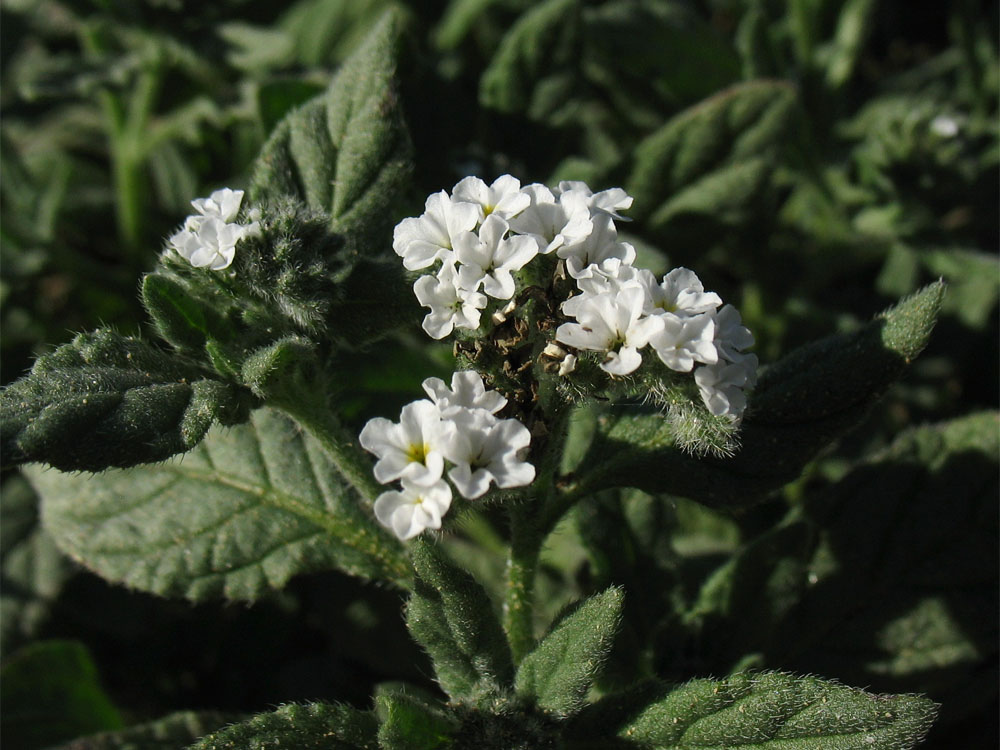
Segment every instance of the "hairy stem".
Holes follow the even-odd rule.
[[[534,585],[542,538],[530,515],[530,505],[521,505],[511,508],[511,545],[507,571],[507,585],[504,606],[504,624],[515,663],[519,663],[535,646],[534,627]]]

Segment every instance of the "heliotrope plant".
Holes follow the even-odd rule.
[[[254,600],[302,572],[337,569],[397,587],[407,594],[406,625],[432,659],[441,695],[393,682],[378,690],[371,711],[324,703],[289,706],[190,738],[197,749],[281,745],[350,748],[667,748],[744,746],[790,749],[912,747],[925,735],[937,708],[916,695],[875,695],[815,677],[756,670],[673,685],[649,671],[624,689],[601,680],[619,635],[627,592],[618,584],[576,604],[537,633],[535,582],[542,545],[561,519],[597,492],[628,487],[686,496],[715,508],[743,508],[793,479],[819,450],[854,425],[927,342],[944,289],[936,283],[858,330],[803,347],[758,375],[752,335],[735,310],[684,267],[654,277],[617,233],[632,200],[620,187],[595,191],[582,182],[523,185],[511,174],[487,182],[473,175],[427,198],[423,215],[401,219],[396,207],[407,193],[411,149],[393,79],[401,17],[390,11],[322,95],[281,122],[263,151],[246,192],[222,189],[192,203],[196,211],[169,240],[141,293],[160,343],[98,330],[55,350],[3,393],[3,453],[8,464],[46,463],[65,472],[26,469],[43,499],[44,526],[63,550],[107,579],[166,596]],[[454,338],[455,370],[450,382],[431,376],[397,418],[374,417],[355,435],[340,415],[336,374],[399,326],[415,325],[422,315],[422,330],[433,339]],[[467,515],[486,507],[508,519],[506,582],[500,602],[450,557],[445,543]]]

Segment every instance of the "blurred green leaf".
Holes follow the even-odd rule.
[[[97,670],[86,648],[76,641],[39,641],[25,647],[9,657],[0,671],[0,696],[4,709],[0,724],[5,743],[26,750],[40,748],[85,734],[123,727],[123,721],[118,711],[100,686]]]
[[[563,69],[578,53],[580,22],[580,0],[544,0],[522,14],[506,34],[500,46],[480,80],[479,98],[483,106],[508,114],[522,112],[537,119],[547,119],[566,101],[574,85],[572,75]]]
[[[518,695],[531,699],[542,709],[562,715],[571,715],[580,710],[584,697],[603,667],[619,629],[621,621],[624,596],[622,588],[613,587],[582,602],[566,616],[560,619],[531,652],[525,656],[518,668],[515,685]]]
[[[846,0],[841,8],[833,38],[820,57],[826,69],[826,82],[833,89],[840,88],[849,80],[855,69],[874,22],[873,17],[877,8],[876,0]]]
[[[20,642],[35,635],[38,628],[46,619],[65,582],[74,572],[69,562],[41,526],[38,514],[38,499],[31,487],[23,477],[15,475],[5,479],[0,494],[0,551],[2,567],[0,586],[0,651],[5,657]]]
[[[922,251],[919,257],[925,268],[933,275],[943,277],[948,283],[951,291],[944,301],[943,311],[954,315],[971,328],[982,330],[992,320],[996,319],[997,302],[1000,297],[1000,263],[995,255],[961,248],[941,248]]]
[[[687,213],[705,214],[725,223],[746,218],[745,206],[759,191],[774,165],[776,152],[786,135],[793,111],[796,90],[787,83],[775,81],[756,81],[734,86],[677,115],[641,142],[634,151],[632,173],[627,182],[628,192],[635,197],[633,215],[654,227],[662,227],[675,216]]]
[[[410,575],[400,543],[375,524],[368,510],[347,487],[322,448],[289,419],[267,408],[254,412],[248,425],[211,431],[203,443],[180,460],[144,467],[89,476],[31,469],[30,478],[42,498],[44,525],[64,551],[109,580],[163,596],[184,596],[193,600],[217,598],[252,600],[285,585],[291,576],[310,571],[338,569],[363,577],[396,582]]]
[[[360,711],[343,705],[320,703],[310,703],[303,705],[286,705],[271,713],[263,713],[239,724],[232,725],[204,737],[191,746],[189,750],[241,750],[251,747],[292,747],[304,750],[378,750],[377,721],[373,713]]]
[[[434,32],[434,40],[438,49],[445,51],[454,50],[464,40],[477,25],[483,23],[483,16],[491,8],[510,4],[508,0],[451,0],[444,12]]]
[[[732,46],[702,15],[681,3],[617,0],[586,8],[583,15],[585,39],[583,68],[588,78],[596,83],[613,103],[620,119],[631,121],[645,130],[651,130],[662,124],[663,114],[700,100],[739,80],[739,60]]]

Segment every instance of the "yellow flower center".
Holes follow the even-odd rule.
[[[406,453],[407,458],[412,462],[416,462],[421,464],[425,464],[427,455],[431,450],[430,446],[424,442],[420,444],[411,444]]]

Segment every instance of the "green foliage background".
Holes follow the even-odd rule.
[[[137,283],[195,198],[223,185],[263,189],[275,176],[249,173],[253,161],[284,114],[322,91],[388,7],[402,8],[410,29],[400,64],[401,112],[412,137],[415,166],[405,214],[387,216],[370,241],[389,243],[394,222],[420,212],[423,198],[471,173],[488,179],[506,171],[527,182],[583,179],[596,189],[621,185],[636,197],[626,235],[654,271],[684,264],[741,310],[765,365],[809,341],[854,330],[899,298],[940,277],[949,284],[941,319],[928,348],[858,428],[759,506],[737,514],[716,513],[683,498],[607,489],[578,507],[546,546],[539,585],[540,618],[546,624],[572,600],[626,590],[626,605],[598,692],[629,685],[637,675],[678,681],[752,668],[814,673],[879,692],[923,692],[943,705],[926,747],[997,745],[997,473],[998,127],[997,9],[987,2],[914,3],[897,0],[607,0],[412,0],[300,0],[285,7],[256,0],[198,3],[181,0],[11,0],[0,6],[0,199],[0,328],[4,385],[18,378],[39,354],[102,325],[132,335],[144,318]],[[7,675],[49,664],[73,689],[51,691],[51,707],[4,694],[4,732],[23,732],[49,710],[48,736],[16,735],[38,748],[91,731],[131,726],[138,742],[157,736],[193,739],[235,718],[293,701],[331,699],[368,709],[375,684],[398,679],[437,692],[426,656],[407,634],[398,593],[330,572],[299,576],[252,606],[186,603],[117,589],[66,562],[40,524],[33,490],[16,472],[3,482],[2,647]],[[355,356],[337,381],[337,400],[355,428],[413,399],[423,377],[450,372],[450,351],[428,343],[415,324]],[[493,594],[502,586],[504,549],[499,516],[490,511],[468,517],[447,548]],[[247,599],[289,578],[279,567],[201,586]],[[544,653],[517,676],[519,687],[545,697],[543,677],[588,686],[585,678],[552,671]],[[287,509],[287,533],[308,560],[317,515]],[[364,540],[335,553],[346,568],[379,565]],[[405,700],[383,687],[377,706],[405,727]],[[269,475],[261,505],[280,506],[280,467]],[[236,450],[258,438],[245,426],[229,433]],[[205,598],[163,580],[158,593]],[[337,217],[337,194],[314,197]],[[656,454],[623,458],[621,473]],[[583,414],[579,458],[589,449]],[[408,612],[412,625],[433,597]],[[113,498],[128,488],[94,486]],[[760,482],[764,494],[789,478]]]

